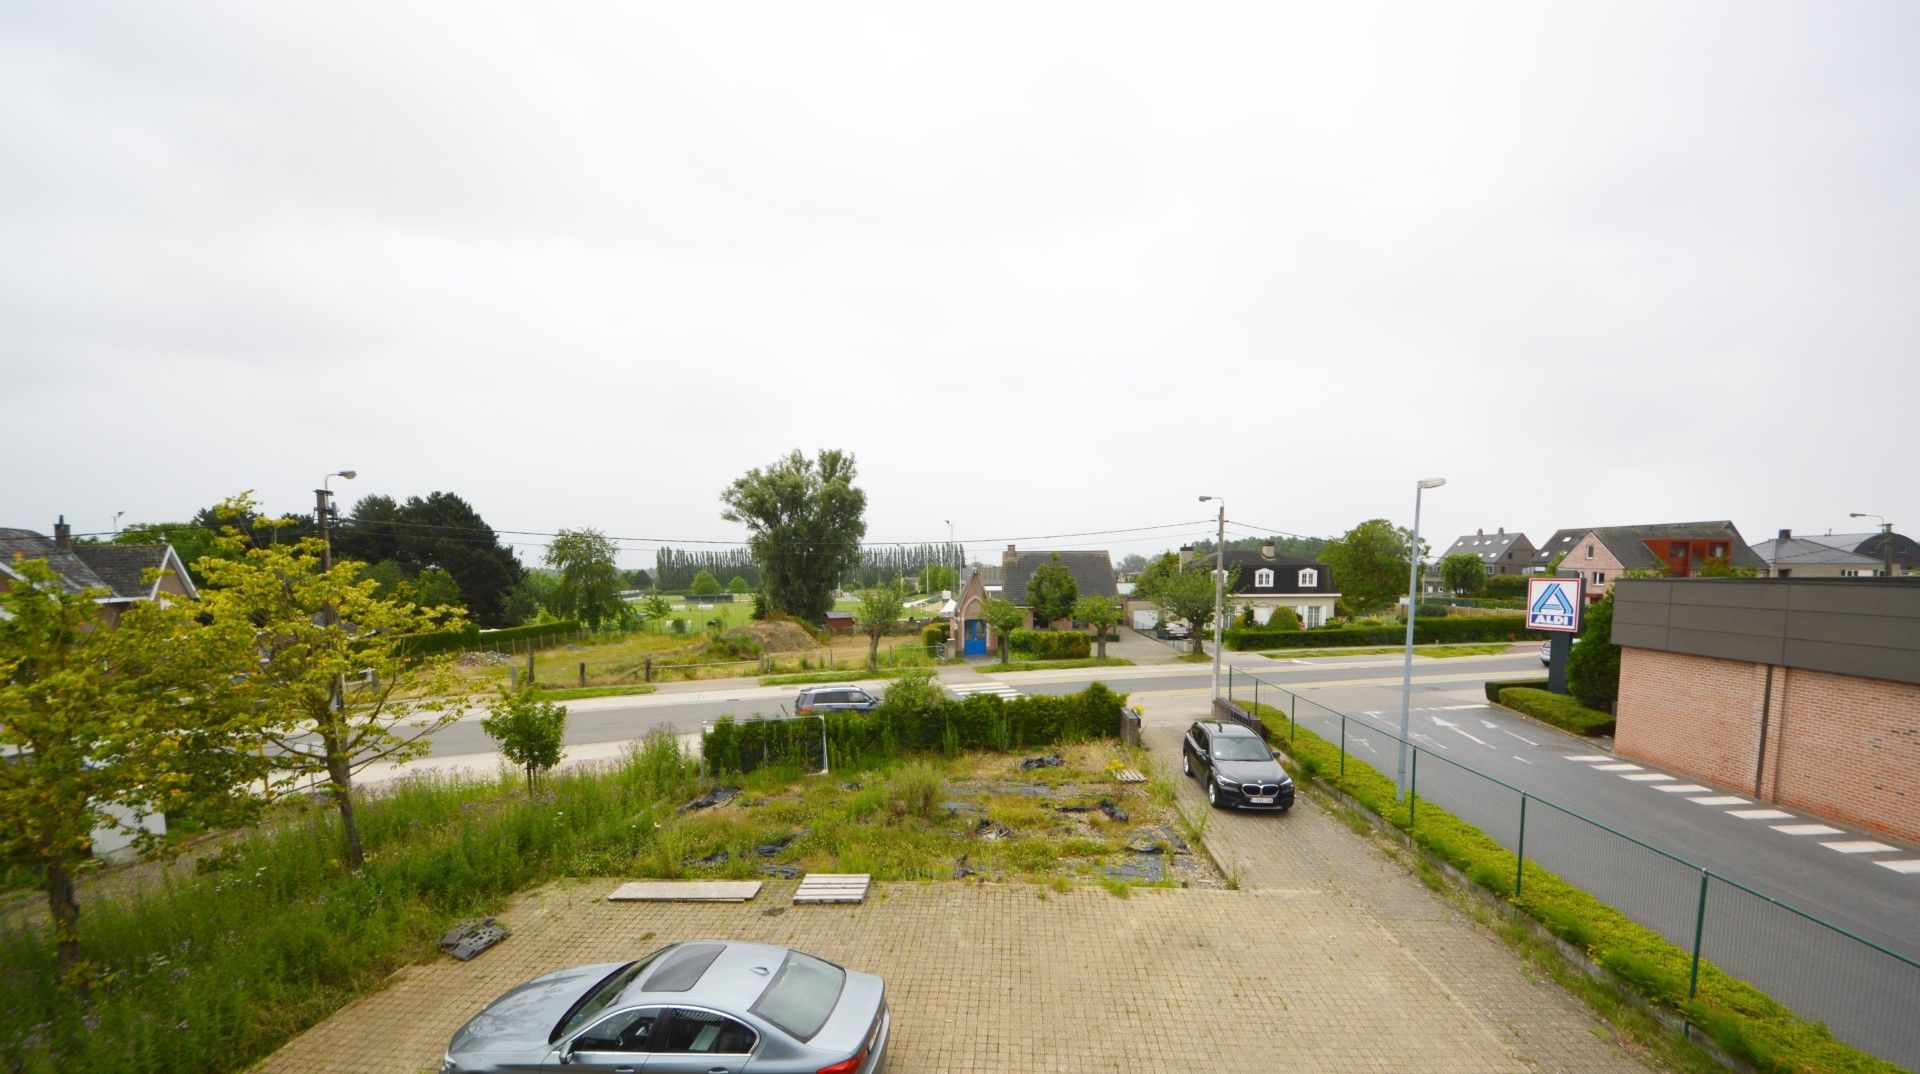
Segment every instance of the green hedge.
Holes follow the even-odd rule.
[[[1561,939],[1577,947],[1658,1008],[1680,1013],[1708,1034],[1721,1049],[1763,1071],[1827,1071],[1857,1074],[1896,1074],[1901,1069],[1836,1040],[1823,1025],[1805,1021],[1770,996],[1702,960],[1696,995],[1687,999],[1691,954],[1535,863],[1527,862],[1520,893],[1515,892],[1517,858],[1496,841],[1429,801],[1419,799],[1416,824],[1404,803],[1396,802],[1394,781],[1350,754],[1341,775],[1339,747],[1296,725],[1286,749],[1305,772],[1335,787],[1409,835],[1420,846],[1459,869],[1475,883],[1518,907]],[[1285,711],[1261,703],[1255,707],[1280,742],[1291,735]]]
[[[1611,735],[1615,728],[1615,717],[1605,711],[1588,708],[1569,696],[1552,693],[1544,689],[1511,686],[1500,691],[1497,698],[1500,704],[1573,733],[1588,736]]]
[[[534,643],[577,633],[583,628],[578,621],[561,620],[546,623],[484,631],[470,622],[457,630],[409,636],[406,647],[410,653],[422,656],[489,648],[495,645],[522,642]]]
[[[1321,629],[1306,631],[1276,630],[1269,628],[1231,629],[1226,632],[1227,647],[1234,650],[1288,649],[1396,644],[1404,642],[1406,628],[1402,624],[1376,627]],[[1545,635],[1525,630],[1525,616],[1442,618],[1415,617],[1415,643],[1456,642],[1537,639]]]
[[[1547,688],[1548,680],[1543,678],[1537,679],[1511,680],[1489,680],[1483,684],[1486,698],[1489,702],[1500,703],[1500,691],[1510,687],[1521,687],[1543,690]]]
[[[1025,696],[1006,701],[995,695],[973,695],[959,701],[944,698],[931,707],[893,714],[883,708],[870,713],[834,712],[825,716],[829,756],[836,767],[862,758],[891,757],[909,751],[1019,750],[1070,741],[1118,737],[1125,697],[1097,682],[1075,695]],[[821,723],[814,718],[736,720],[723,716],[702,739],[702,753],[711,771],[741,773],[785,763],[817,768],[821,759]]]
[[[1023,629],[1014,629],[1008,636],[1009,649],[1012,653],[1043,660],[1083,659],[1090,655],[1092,639],[1088,634],[1072,631],[1046,631]]]

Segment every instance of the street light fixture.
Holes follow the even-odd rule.
[[[1396,788],[1397,797],[1404,798],[1407,786],[1406,775],[1409,740],[1411,674],[1419,566],[1419,537],[1421,498],[1424,490],[1444,486],[1446,478],[1429,478],[1417,481],[1415,514],[1410,546],[1410,566],[1406,618],[1402,698]]]
[[[113,517],[112,528],[115,535],[117,536],[119,529],[118,523],[120,518],[127,512],[125,510],[115,511]]]
[[[1199,502],[1218,502],[1218,524],[1215,559],[1214,656],[1212,671],[1212,697],[1216,704],[1220,697],[1221,662],[1224,637],[1223,611],[1224,581],[1223,555],[1224,551],[1224,520],[1225,504],[1223,499],[1208,495],[1200,495]]]
[[[331,498],[330,481],[332,477],[337,476],[353,481],[357,476],[357,471],[348,469],[331,473],[324,477],[322,489],[316,490],[316,518],[319,524],[323,541],[323,570],[330,570],[332,565],[330,541],[330,504]]]
[[[1884,570],[1884,576],[1893,577],[1893,557],[1892,524],[1882,516],[1877,514],[1856,512],[1849,512],[1849,518],[1871,517],[1879,520],[1883,537],[1882,546]]]

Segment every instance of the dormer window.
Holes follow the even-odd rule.
[[[1274,583],[1274,570],[1263,568],[1256,571],[1254,577],[1254,584],[1256,588],[1272,588]]]
[[[1317,587],[1318,582],[1317,569],[1303,569],[1298,572],[1298,586],[1303,589],[1309,589]]]

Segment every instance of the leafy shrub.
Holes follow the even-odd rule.
[[[1567,684],[1570,692],[1587,708],[1611,710],[1617,701],[1621,660],[1619,647],[1611,642],[1611,622],[1613,610],[1613,595],[1610,591],[1603,599],[1585,610],[1579,645],[1573,647],[1568,659]]]
[[[1091,654],[1091,637],[1077,631],[1051,631],[1016,629],[1009,633],[1008,641],[1010,652],[1031,659],[1051,660],[1084,659]]]
[[[1527,578],[1522,575],[1492,575],[1487,577],[1483,590],[1484,597],[1496,599],[1524,599],[1527,591]]]
[[[706,644],[705,654],[713,659],[729,661],[754,659],[764,655],[764,648],[758,639],[743,631],[734,631],[714,637]]]
[[[1273,610],[1271,617],[1265,625],[1265,629],[1279,631],[1298,631],[1304,626],[1296,609],[1288,606],[1276,606]]]
[[[1499,692],[1498,700],[1500,704],[1576,734],[1591,736],[1611,734],[1615,728],[1615,719],[1611,714],[1582,705],[1576,699],[1544,690],[1524,687],[1509,687]]]
[[[905,766],[894,772],[887,785],[887,797],[890,802],[898,802],[906,814],[930,820],[942,794],[943,780],[939,772],[930,765],[923,762]]]
[[[1547,689],[1548,679],[1538,679],[1512,680],[1490,680],[1484,683],[1486,699],[1491,702],[1499,703],[1500,699],[1499,692],[1510,687],[1522,687],[1543,690]]]
[[[1267,627],[1248,630],[1229,630],[1226,635],[1227,647],[1236,650],[1280,649],[1346,645],[1356,646],[1398,644],[1405,640],[1405,624],[1356,626],[1306,632]],[[1525,631],[1525,616],[1487,616],[1438,619],[1416,617],[1414,630],[1416,643],[1515,640],[1543,637],[1538,633]]]

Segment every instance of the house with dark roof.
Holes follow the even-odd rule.
[[[1456,554],[1471,554],[1481,560],[1488,576],[1503,575],[1522,575],[1528,573],[1537,550],[1524,534],[1517,532],[1509,534],[1501,526],[1491,536],[1482,529],[1456,539],[1439,558],[1443,559]]]
[[[115,545],[75,543],[62,515],[51,538],[30,530],[0,528],[0,590],[12,586],[20,577],[13,565],[17,560],[42,559],[60,576],[61,583],[71,592],[95,589],[107,591],[96,598],[106,625],[116,625],[123,610],[136,601],[161,599],[162,594],[194,599],[198,592],[178,555],[170,544]]]
[[[1764,573],[1768,566],[1743,539],[1731,520],[1622,526],[1557,531],[1549,546],[1559,545],[1554,554],[1565,552],[1558,565],[1558,576],[1582,578],[1588,601],[1600,600],[1624,572],[1643,572],[1673,577],[1690,577],[1711,562],[1721,562],[1734,569]],[[1563,535],[1576,533],[1580,536],[1563,539]]]
[[[1279,607],[1292,608],[1305,627],[1319,627],[1332,619],[1338,594],[1330,567],[1324,563],[1278,553],[1270,541],[1256,550],[1225,550],[1221,560],[1231,582],[1224,601],[1229,622],[1238,622],[1243,609],[1252,607],[1257,624],[1268,624]],[[1183,567],[1195,560],[1192,548],[1182,548],[1178,554]]]
[[[1755,545],[1754,550],[1768,565],[1768,575],[1776,577],[1878,577],[1887,575],[1887,541],[1892,543],[1892,575],[1920,575],[1920,544],[1903,535],[1878,532],[1846,534],[1796,535],[1783,528],[1776,538]]]
[[[951,621],[951,637],[959,639],[963,655],[985,655],[999,640],[982,616],[985,600],[997,597],[1027,611],[1025,626],[1033,627],[1027,587],[1034,570],[1059,558],[1075,581],[1080,596],[1118,596],[1110,554],[1105,550],[1076,550],[1021,552],[1009,544],[1002,557],[997,585],[988,583],[986,569],[975,568],[956,601]],[[1047,626],[1071,627],[1065,620]]]

